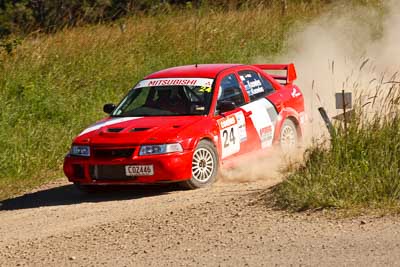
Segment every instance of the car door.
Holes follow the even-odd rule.
[[[244,94],[243,89],[239,82],[238,76],[233,72],[228,72],[221,75],[216,84],[217,90],[217,101],[215,113],[215,118],[218,124],[221,156],[222,159],[242,153],[247,150],[249,140],[246,127],[247,127],[247,120],[248,114],[242,108],[248,101],[248,97]]]
[[[254,70],[246,69],[238,70],[238,74],[241,82],[244,87],[249,99],[249,102],[241,107],[249,116],[250,121],[247,125],[249,135],[255,132],[256,133],[253,138],[249,142],[249,146],[254,149],[271,147],[273,145],[276,128],[276,123],[278,116],[276,108],[266,97],[266,96],[277,93],[273,87],[261,74]]]

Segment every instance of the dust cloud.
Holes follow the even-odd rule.
[[[219,174],[218,181],[226,183],[246,183],[250,182],[261,181],[268,182],[268,185],[273,185],[281,181],[281,177],[280,172],[283,167],[288,164],[289,159],[287,155],[283,154],[278,148],[275,148],[262,155],[255,156],[251,155],[243,157],[234,162],[234,165],[227,168],[223,167]],[[287,164],[282,164],[284,162]]]
[[[308,117],[308,121],[305,131],[305,142],[303,151],[312,140],[324,138],[328,133],[317,109],[322,106],[327,110],[329,117],[342,113],[335,108],[334,94],[343,90],[353,93],[353,98],[363,102],[379,90],[383,91],[388,90],[392,85],[384,82],[399,80],[397,73],[400,69],[400,6],[396,0],[387,0],[376,8],[358,7],[349,8],[349,4],[342,2],[318,18],[304,25],[297,25],[289,35],[286,53],[275,58],[275,63],[294,62],[298,76],[296,83],[301,89],[305,97],[305,106]],[[281,153],[276,153],[276,157],[256,158],[247,160],[239,166],[223,171],[220,179],[224,182],[248,182],[260,180],[277,182],[281,179],[280,170],[295,160],[301,160],[302,151],[298,151],[291,157],[283,157]],[[254,63],[264,63],[272,61],[262,56],[254,59]]]
[[[349,8],[348,4],[340,4],[327,13],[304,26],[299,25],[296,30],[289,35],[288,51],[276,60],[282,62],[294,62],[298,73],[298,79],[297,83],[305,96],[305,104],[310,123],[306,130],[309,138],[316,138],[327,133],[319,114],[317,108],[321,106],[325,107],[330,117],[343,112],[336,110],[334,94],[343,90],[353,93],[353,99],[359,99],[364,102],[378,90],[384,91],[390,88],[390,84],[385,84],[385,82],[395,79],[396,73],[400,68],[400,6],[396,0],[383,1],[382,6],[375,8],[359,7]]]

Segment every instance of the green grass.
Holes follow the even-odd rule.
[[[363,210],[367,208],[400,212],[400,105],[400,84],[395,83],[388,87],[388,91],[379,90],[376,100],[363,107],[358,107],[355,114],[349,123],[346,132],[342,123],[336,124],[336,135],[330,140],[315,142],[313,146],[306,151],[304,164],[289,166],[289,173],[285,181],[274,188],[272,192],[275,203],[278,207],[295,211],[330,209]]]
[[[145,75],[164,68],[183,64],[229,62],[251,63],[258,55],[270,60],[284,48],[285,36],[295,21],[306,21],[316,16],[324,6],[317,3],[312,4],[291,4],[285,17],[280,17],[280,6],[262,9],[225,12],[202,9],[198,12],[191,10],[178,10],[153,16],[136,16],[120,22],[126,24],[126,30],[122,33],[118,23],[70,29],[51,35],[33,36],[24,40],[11,55],[0,53],[0,199],[6,198],[57,177],[62,177],[62,163],[73,137],[90,124],[106,115],[102,112],[102,104],[112,102],[116,103],[140,79]],[[194,40],[195,24],[197,24],[198,44]]]

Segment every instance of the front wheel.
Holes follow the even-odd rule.
[[[185,181],[181,183],[184,188],[191,189],[195,189],[205,187],[211,184],[216,180],[216,176],[218,171],[218,156],[216,150],[214,146],[211,142],[205,140],[201,140],[197,146],[194,152],[192,160],[192,176],[190,180]]]

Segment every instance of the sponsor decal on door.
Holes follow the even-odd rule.
[[[236,153],[240,152],[240,143],[245,141],[247,138],[246,128],[244,115],[242,111],[240,111],[218,120],[222,149],[222,158],[225,158]]]
[[[271,104],[267,99],[263,98],[245,105],[242,108],[247,112],[252,111],[250,117],[257,132],[259,137],[260,143],[262,148],[264,148],[272,146],[275,129],[275,121],[277,117],[277,114],[272,104]],[[274,114],[270,114],[273,110]]]

